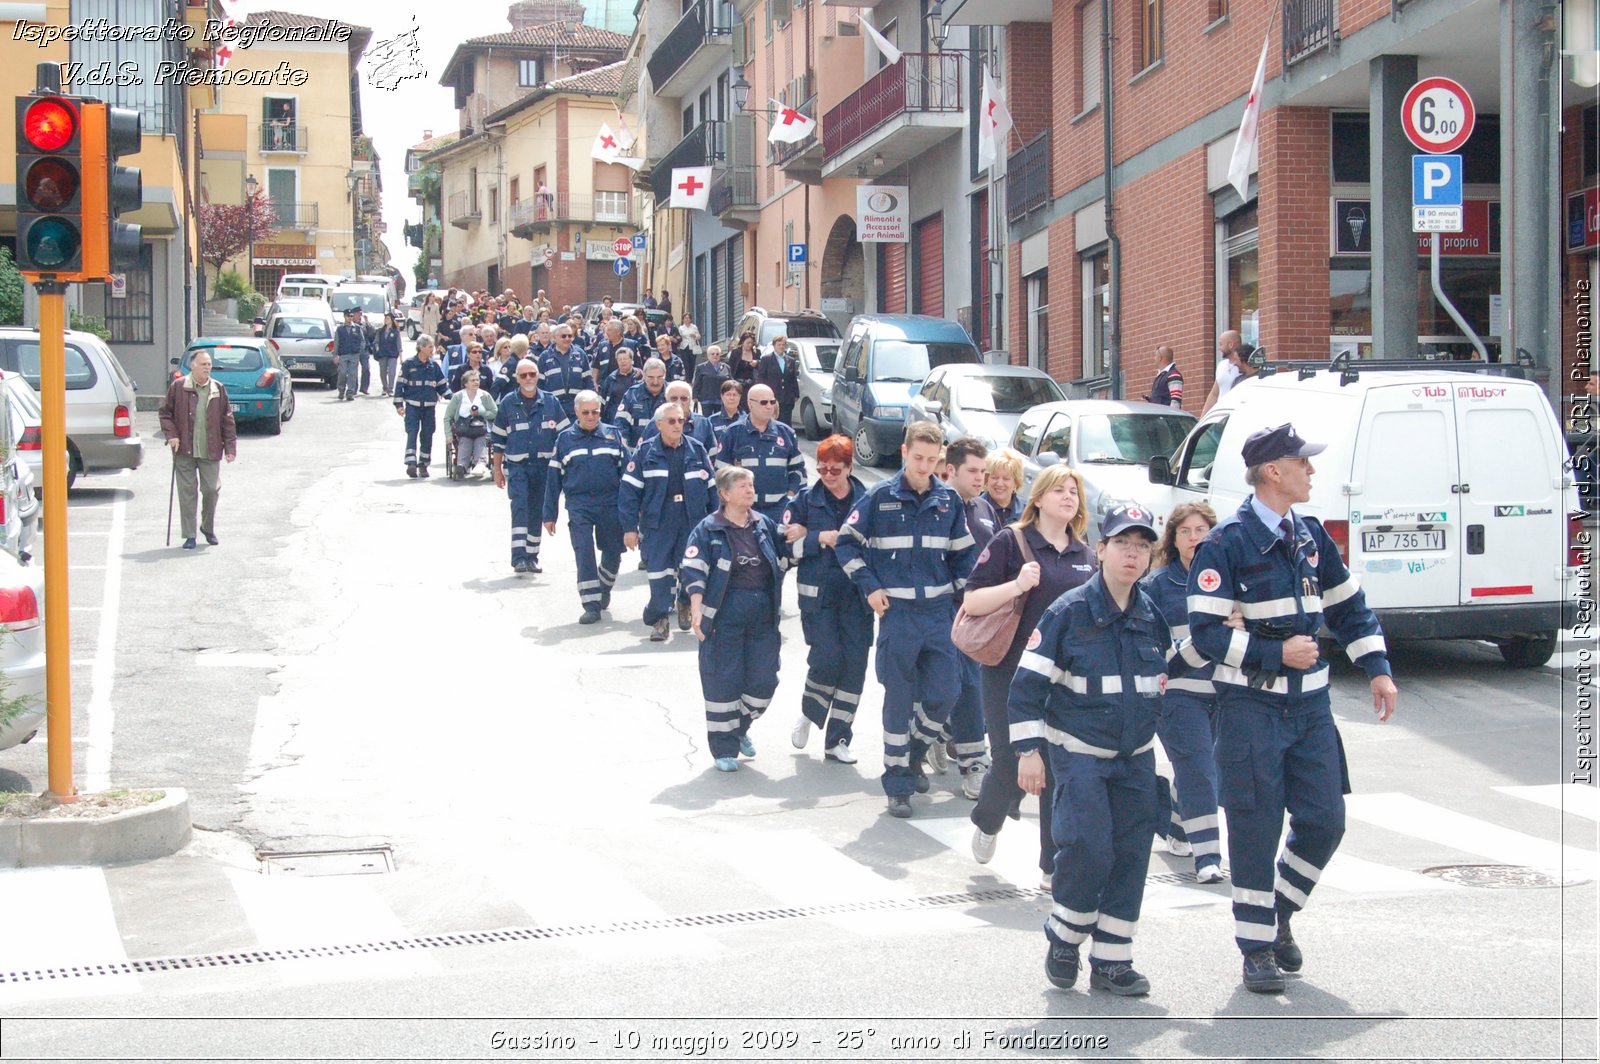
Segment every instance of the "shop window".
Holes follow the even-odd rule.
[[[1082,261],[1083,325],[1083,360],[1081,377],[1088,378],[1107,375],[1112,320],[1111,316],[1109,258],[1108,253],[1103,250],[1095,254],[1084,256]]]
[[[1370,357],[1372,350],[1373,293],[1371,269],[1366,259],[1334,259],[1330,266],[1330,342],[1332,350],[1350,350],[1360,357]],[[1441,262],[1441,284],[1459,311],[1494,353],[1497,340],[1490,332],[1490,298],[1500,290],[1498,257],[1456,258],[1445,257]],[[1436,353],[1473,358],[1470,342],[1433,296],[1429,265],[1426,260],[1419,263],[1415,289],[1420,350],[1424,353]]]
[[[1225,217],[1217,223],[1218,257],[1218,332],[1237,329],[1246,342],[1259,345],[1259,260],[1257,211],[1253,205]]]
[[[1334,184],[1366,184],[1370,182],[1370,115],[1364,111],[1333,112],[1331,134],[1331,165]],[[1473,134],[1462,148],[1464,182],[1468,184],[1498,184],[1500,180],[1500,132],[1498,115],[1480,113],[1476,118]]]

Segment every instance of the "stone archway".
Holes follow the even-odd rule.
[[[823,252],[821,284],[822,310],[843,332],[851,317],[863,310],[866,285],[864,251],[856,236],[856,221],[851,215],[841,215],[831,227]]]

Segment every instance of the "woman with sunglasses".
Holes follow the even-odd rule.
[[[792,500],[783,517],[786,545],[799,566],[799,598],[803,631],[808,648],[808,672],[801,704],[802,715],[790,735],[796,749],[805,749],[813,725],[824,728],[824,757],[848,765],[858,760],[850,749],[854,718],[865,681],[868,652],[874,637],[874,614],[842,568],[833,549],[840,531],[854,506],[865,494],[865,487],[853,474],[853,443],[848,436],[835,434],[820,442],[817,449],[817,482]]]

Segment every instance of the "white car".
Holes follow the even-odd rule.
[[[23,567],[9,554],[0,551],[0,675],[5,680],[0,695],[0,751],[32,739],[43,723],[46,713],[46,663],[43,612],[44,595],[42,570],[37,567]]]

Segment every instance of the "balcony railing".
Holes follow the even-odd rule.
[[[319,207],[318,203],[274,202],[273,207],[278,228],[299,231],[309,231],[317,228],[319,220]]]
[[[956,53],[905,53],[902,61],[885,68],[867,80],[865,84],[828,112],[823,121],[824,153],[830,160],[895,118],[905,114],[960,112],[963,108],[960,55]]]
[[[1006,172],[1007,221],[1015,221],[1048,202],[1051,190],[1051,138],[1048,128],[1022,148],[1008,157]]]
[[[277,122],[265,122],[259,127],[260,139],[260,151],[264,153],[291,153],[304,154],[309,151],[309,128],[296,125]]]
[[[722,121],[707,121],[697,126],[652,167],[650,179],[652,190],[658,203],[665,204],[671,196],[671,177],[673,168],[711,165],[723,161],[726,156],[726,127]]]
[[[731,32],[730,9],[728,4],[719,0],[698,0],[677,22],[647,60],[646,65],[652,86],[658,89],[669,81],[699,49],[714,39],[726,40]]]
[[[632,199],[628,192],[598,192],[592,195],[569,195],[553,193],[545,197],[536,195],[531,199],[523,200],[512,206],[510,216],[513,235],[527,237],[535,230],[569,222],[592,222],[616,224],[632,224]]]
[[[755,168],[751,166],[730,166],[719,170],[714,174],[708,193],[708,211],[715,216],[720,216],[732,210],[759,208],[755,190]]]
[[[791,143],[777,143],[772,145],[772,163],[782,168],[798,157],[815,148],[818,143],[815,124],[812,133],[799,141]],[[817,100],[814,94],[795,109],[815,120]]]
[[[477,204],[465,190],[450,195],[447,202],[447,218],[450,224],[463,229],[478,221],[481,215]]]
[[[1336,20],[1336,0],[1283,0],[1283,65],[1286,67],[1330,45]]]

